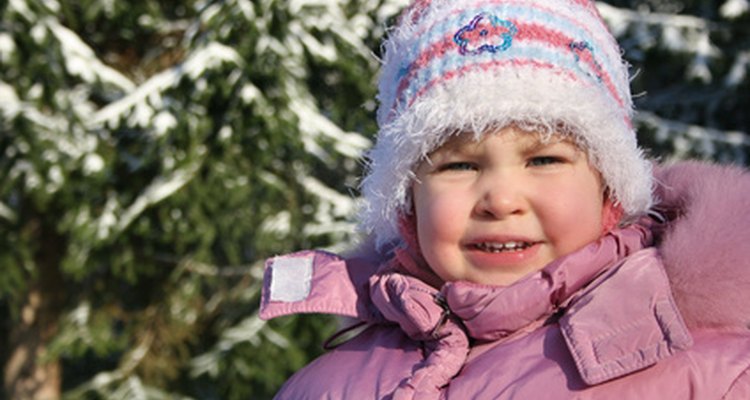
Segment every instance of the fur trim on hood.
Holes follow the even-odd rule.
[[[750,328],[750,311],[747,307],[750,302],[750,173],[744,168],[714,165],[698,162],[684,162],[674,165],[657,167],[655,172],[657,204],[656,209],[668,219],[658,245],[670,281],[675,299],[689,328],[715,328],[735,330],[746,330]]]

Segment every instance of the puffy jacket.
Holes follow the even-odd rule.
[[[448,282],[438,290],[398,267],[410,261],[403,251],[385,263],[371,257],[342,258],[325,252],[309,251],[272,258],[267,263],[260,317],[267,318],[303,312],[332,313],[363,321],[362,331],[295,374],[276,396],[281,399],[350,399],[355,398],[438,399],[750,399],[750,293],[750,214],[750,176],[740,169],[687,163],[657,170],[660,222],[648,220],[611,232],[599,240],[506,287],[479,285],[466,282]]]

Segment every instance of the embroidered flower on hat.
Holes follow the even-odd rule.
[[[588,41],[572,41],[569,46],[574,55],[579,67],[588,75],[600,82],[602,81],[603,70],[601,66],[594,56],[594,49]]]
[[[511,47],[513,38],[517,33],[517,29],[513,22],[501,19],[493,15],[489,15],[485,13],[480,13],[474,17],[470,23],[462,27],[454,36],[454,41],[459,47],[460,54],[465,55],[469,54],[476,55],[485,52],[495,53],[500,51],[504,51]]]

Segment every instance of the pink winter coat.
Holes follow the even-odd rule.
[[[272,258],[267,264],[261,314],[262,319],[303,312],[333,313],[366,322],[364,330],[295,374],[276,395],[283,399],[750,399],[750,213],[750,176],[741,169],[686,163],[657,171],[659,210],[668,221],[645,220],[616,231],[507,287],[486,286],[462,282],[447,283],[438,290],[397,267],[407,261],[403,253],[384,264],[361,258],[344,259],[325,252],[310,251]]]

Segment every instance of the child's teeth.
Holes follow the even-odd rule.
[[[477,245],[480,249],[488,251],[511,251],[525,248],[529,246],[529,244],[525,242],[520,242],[510,241],[512,242],[500,243],[481,243]]]

